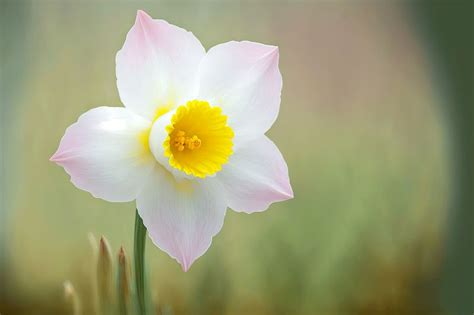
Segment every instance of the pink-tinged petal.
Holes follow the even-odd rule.
[[[218,45],[210,49],[203,60],[198,74],[199,86],[198,98],[206,100],[215,105],[221,106],[228,117],[229,124],[234,130],[236,135],[235,140],[236,147],[248,140],[254,139],[264,134],[272,125],[278,116],[282,83],[282,78],[278,66],[279,52],[277,47],[251,42],[237,42],[233,41]]]
[[[177,182],[173,176],[161,166],[155,168],[154,175],[137,198],[137,208],[142,219],[154,244],[174,258],[180,263],[184,271],[188,270],[195,260],[206,252],[212,241],[212,237],[218,233],[222,227],[226,210],[226,206],[219,188],[205,184],[201,181],[194,181],[184,180]]]
[[[71,181],[76,187],[89,192],[95,197],[114,202],[123,202],[135,199],[143,184],[147,179],[156,163],[148,147],[148,132],[151,127],[151,122],[125,108],[113,107],[97,107],[81,115],[77,122],[68,127],[61,141],[58,149],[50,160],[63,167],[71,177]]]
[[[135,23],[127,35],[123,48],[116,55],[116,70],[118,90],[122,101],[126,107],[148,118],[153,118],[158,107],[180,105],[194,92],[196,73],[200,62],[205,54],[205,50],[197,38],[192,33],[173,25],[163,20],[155,20],[143,11],[138,11]]]
[[[259,138],[248,142],[233,154],[228,164],[224,166],[223,170],[217,174],[215,180],[219,181],[226,192],[227,205],[235,211],[248,213],[264,211],[268,208],[271,203],[285,200],[293,198],[293,192],[289,181],[288,170],[286,163],[280,152],[274,143],[264,135]]]

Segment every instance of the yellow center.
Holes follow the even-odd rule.
[[[168,135],[163,144],[165,156],[169,158],[169,164],[173,167],[190,175],[202,178],[214,174],[222,169],[222,165],[226,163],[233,151],[232,150],[234,134],[232,130],[227,124],[227,116],[223,115],[220,107],[211,107],[207,101],[193,100],[179,107],[171,119],[171,123],[166,128]]]

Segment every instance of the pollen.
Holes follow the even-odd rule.
[[[173,144],[180,152],[186,149],[192,150],[199,149],[201,146],[201,141],[195,134],[191,137],[187,137],[185,132],[180,130],[180,132],[179,130],[174,138]]]
[[[199,100],[193,100],[177,108],[176,112],[171,119],[171,123],[166,128],[168,135],[163,144],[164,150],[164,155],[169,158],[169,164],[173,167],[190,175],[202,178],[212,175],[221,170],[223,165],[227,162],[232,153],[234,132],[227,124],[227,116],[224,115],[220,107],[213,107],[208,102]]]

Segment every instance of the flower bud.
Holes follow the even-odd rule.
[[[91,315],[100,315],[98,295],[97,271],[98,251],[99,253],[98,243],[97,239],[93,233],[89,232],[87,236],[90,245],[91,251],[91,256],[92,258],[89,265],[90,279],[88,283],[90,286],[90,293],[89,297],[92,305]]]
[[[118,254],[118,301],[120,313],[122,315],[130,314],[131,296],[130,284],[131,272],[130,266],[129,259],[122,245]]]
[[[101,308],[103,314],[110,314],[113,302],[113,267],[111,249],[109,243],[106,238],[102,236],[99,242],[99,247],[97,265],[97,284],[99,301]]]
[[[69,281],[65,281],[63,285],[64,289],[64,296],[68,311],[68,314],[79,315],[81,314],[81,304],[78,296],[71,282]]]

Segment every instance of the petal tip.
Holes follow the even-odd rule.
[[[187,272],[189,270],[190,266],[183,262],[182,264],[181,262],[181,265],[183,272]]]
[[[57,160],[56,154],[56,153],[52,155],[49,159],[50,162],[57,162],[56,158]]]
[[[136,17],[135,24],[141,31],[142,32],[144,32],[151,27],[151,24],[149,23],[153,22],[153,19],[149,14],[142,10],[138,10],[137,13]]]
[[[50,162],[59,163],[61,160],[61,153],[58,149],[49,159]]]
[[[277,62],[279,58],[279,47],[277,46],[269,46],[271,47],[269,53],[268,51],[268,56],[270,60],[275,61]]]
[[[60,146],[57,150],[49,159],[50,162],[53,162],[61,166],[63,166],[64,162],[68,161],[69,157],[68,155],[61,146]]]
[[[286,194],[287,199],[293,199],[294,197],[294,193],[291,185],[288,182],[288,186],[285,192],[285,196]]]
[[[287,184],[283,186],[281,190],[278,191],[278,195],[279,194],[281,199],[277,201],[282,201],[289,200],[294,198],[294,193],[292,187],[289,182]]]
[[[177,259],[182,268],[183,272],[188,272],[191,267],[195,261],[196,259],[197,258],[187,257],[184,256],[180,258],[182,259]]]
[[[290,190],[286,193],[285,197],[286,195],[286,200],[289,200],[294,198],[294,194],[292,189],[290,187]]]
[[[151,18],[149,14],[142,10],[137,10],[136,20],[137,22],[142,21],[147,19],[151,19]]]

